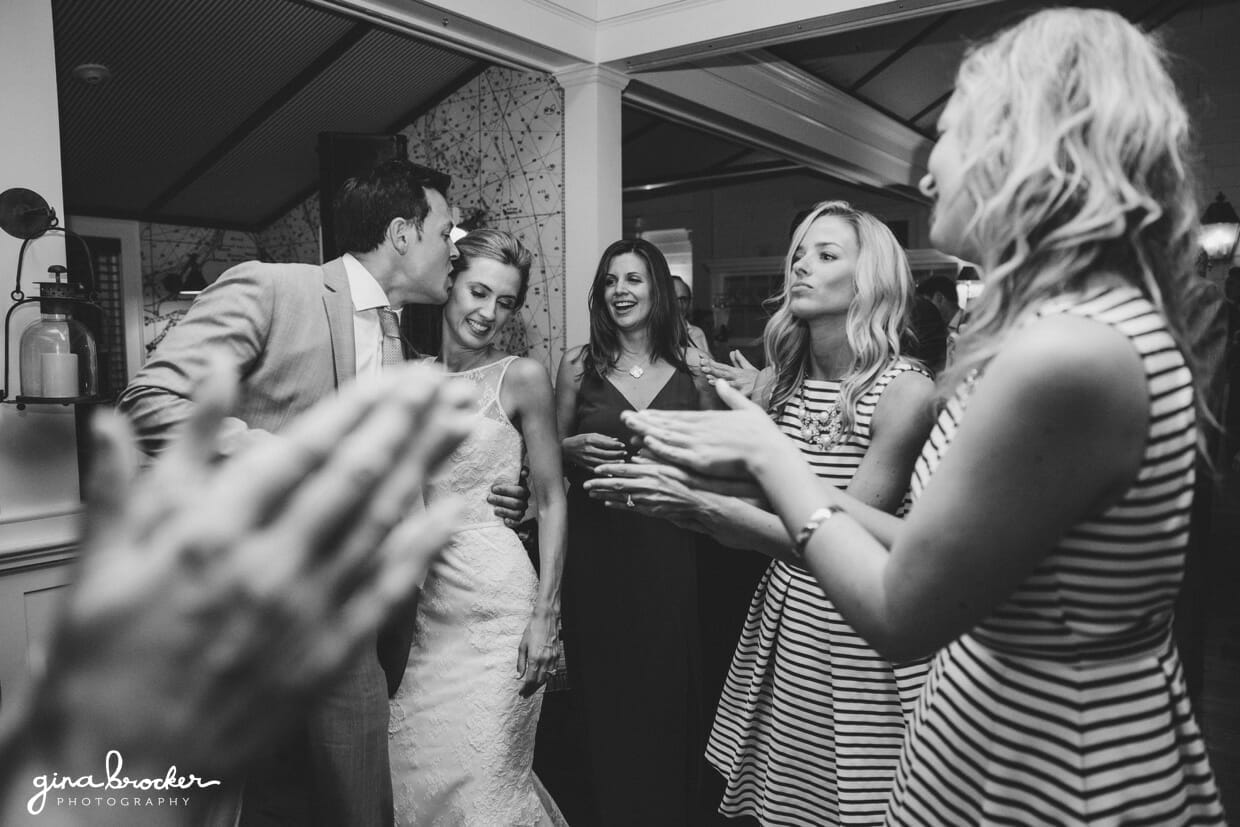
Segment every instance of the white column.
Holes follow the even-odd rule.
[[[600,254],[607,245],[620,238],[622,229],[621,138],[621,93],[629,79],[623,73],[595,65],[583,65],[556,73],[555,77],[564,90],[564,136],[565,158],[564,184],[565,236],[565,345],[570,348],[586,343],[589,335],[587,300],[590,287]]]

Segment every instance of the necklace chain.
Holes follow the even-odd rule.
[[[799,411],[795,418],[802,438],[818,446],[821,451],[829,451],[841,442],[846,435],[842,415],[841,399],[838,393],[832,406],[826,411],[815,413],[809,411],[806,404],[805,383],[800,386],[799,401]]]

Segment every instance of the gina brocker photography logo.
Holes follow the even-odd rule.
[[[202,778],[193,774],[181,775],[173,764],[161,778],[135,778],[124,775],[122,754],[116,750],[110,750],[105,757],[105,775],[100,779],[94,775],[70,776],[57,773],[36,776],[31,780],[36,792],[27,802],[27,810],[32,815],[39,815],[50,802],[55,807],[139,807],[148,808],[189,806],[190,796],[178,794],[184,791],[206,789],[220,785],[222,781]]]

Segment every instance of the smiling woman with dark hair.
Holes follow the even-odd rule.
[[[610,511],[584,494],[582,484],[601,462],[625,460],[631,434],[619,419],[625,410],[698,409],[714,393],[688,371],[704,357],[698,350],[684,348],[685,330],[666,261],[657,248],[641,239],[615,242],[602,255],[590,294],[590,342],[565,354],[557,376],[556,405],[564,458],[569,478],[569,550],[564,599],[566,656],[587,753],[599,825],[681,825],[688,824],[703,739],[696,564],[693,533],[631,511]]]

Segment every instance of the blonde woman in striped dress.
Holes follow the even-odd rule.
[[[1170,633],[1173,602],[1182,577],[1192,492],[1196,429],[1193,381],[1178,335],[1178,301],[1192,272],[1196,224],[1195,191],[1185,171],[1188,121],[1157,45],[1117,14],[1099,10],[1058,9],[1038,13],[969,53],[942,118],[923,191],[935,201],[930,237],[938,248],[980,264],[986,286],[944,385],[950,394],[915,470],[914,505],[903,522],[825,487],[757,408],[727,386],[719,391],[733,412],[673,416],[654,412],[628,418],[651,451],[701,473],[756,481],[780,515],[805,564],[850,623],[877,649],[896,659],[938,652],[904,744],[886,819],[889,824],[1223,824],[1221,805]]]
[[[732,817],[751,816],[765,825],[879,824],[891,786],[906,722],[928,670],[925,658],[896,666],[869,646],[838,612],[809,571],[791,556],[789,539],[775,514],[731,497],[702,495],[683,498],[650,465],[604,466],[589,488],[617,504],[631,496],[637,507],[655,515],[676,518],[729,546],[758,550],[774,558],[756,589],[722,692],[706,754],[725,782],[719,812]],[[764,338],[771,368],[759,392],[783,434],[819,479],[884,512],[899,514],[906,508],[913,464],[933,422],[933,384],[922,367],[900,356],[900,341],[907,328],[915,288],[906,257],[890,230],[878,219],[839,200],[818,203],[795,230],[786,259],[784,287]]]

